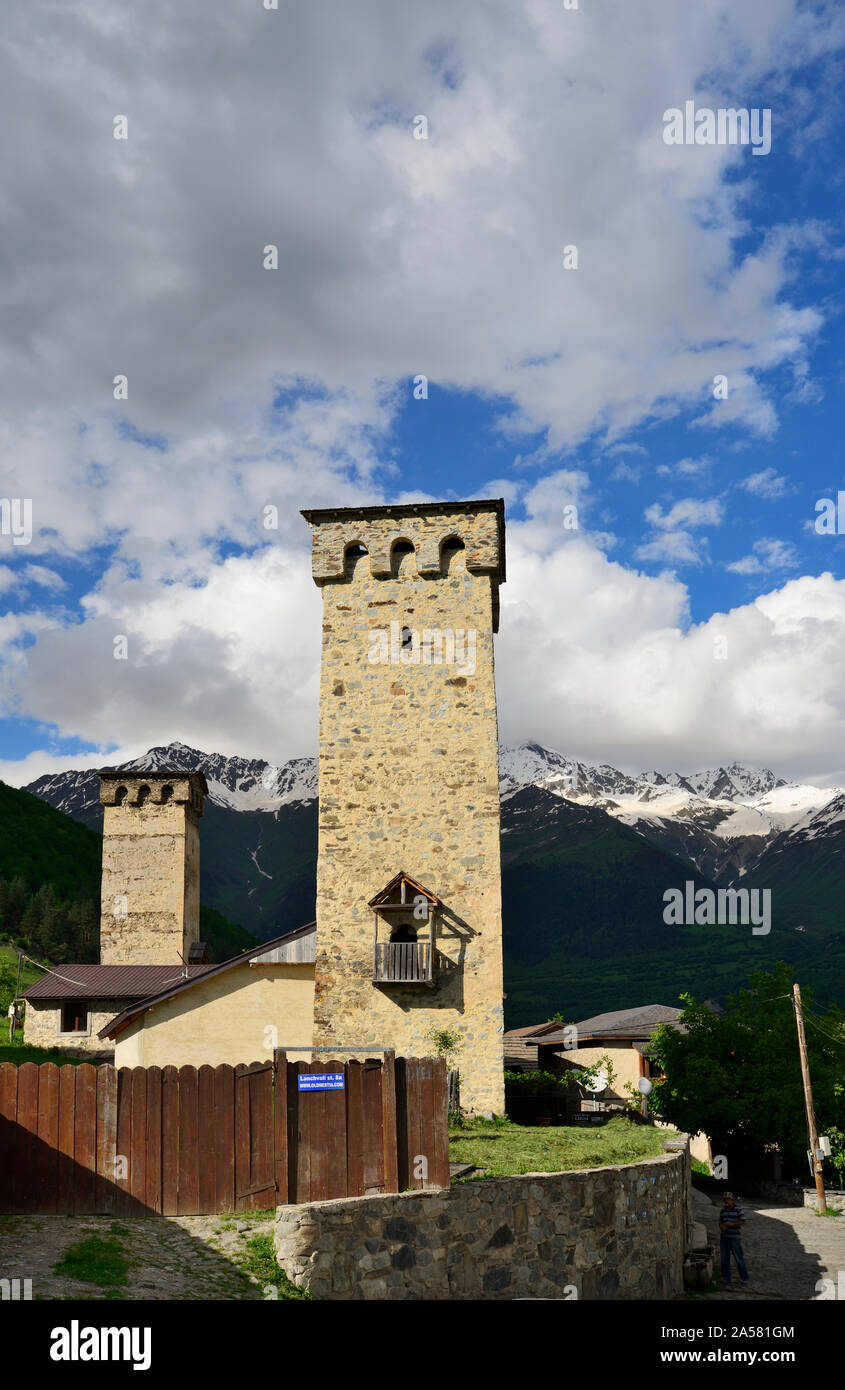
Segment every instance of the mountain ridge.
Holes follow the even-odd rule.
[[[502,893],[507,1027],[531,1023],[562,1009],[580,1017],[657,997],[674,1004],[685,990],[724,1001],[749,972],[786,960],[808,983],[845,996],[845,922],[839,905],[842,855],[845,851],[845,791],[789,784],[766,769],[742,769],[739,764],[689,775],[655,772],[635,776],[606,765],[582,763],[534,743],[502,749]],[[177,744],[154,747],[127,767],[203,768],[210,785],[202,826],[202,901],[264,941],[314,918],[318,809],[315,759],[295,759],[279,768],[261,759],[226,758]],[[664,893],[692,879],[698,888],[740,886],[772,888],[772,931],[767,937],[734,927],[668,927],[663,919]],[[72,771],[38,779],[27,789],[95,829],[102,828],[96,772]],[[725,794],[707,799],[701,786]]]

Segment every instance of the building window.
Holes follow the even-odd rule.
[[[88,1009],[78,1001],[64,1001],[61,1006],[61,1033],[88,1033]]]

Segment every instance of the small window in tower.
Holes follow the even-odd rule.
[[[406,556],[414,554],[414,547],[410,541],[404,540],[400,540],[393,545],[391,553],[391,572],[393,578],[397,578],[402,570],[402,563]]]
[[[348,545],[345,549],[344,556],[344,570],[347,577],[351,577],[354,573],[359,562],[362,558],[368,554],[365,546],[359,542]]]
[[[64,1001],[61,1007],[61,1032],[66,1033],[88,1033],[88,1012],[86,1007],[78,1001]]]
[[[401,646],[403,650],[411,650],[413,645],[413,635],[412,630],[406,627],[403,627],[401,635]]]
[[[149,786],[145,785],[139,789],[137,803],[139,806],[144,804],[149,799],[151,792]]]
[[[170,785],[166,785],[162,787],[161,794],[161,800],[162,804],[166,804],[170,801],[174,794],[174,788]]]
[[[445,539],[441,545],[441,565],[444,570],[448,574],[453,560],[456,554],[465,550],[464,542],[458,536],[453,536]]]
[[[124,803],[128,794],[128,790],[126,786],[120,786],[117,790],[115,797],[115,804],[120,805]]]

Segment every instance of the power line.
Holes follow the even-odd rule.
[[[829,1033],[810,1015],[805,1013],[805,1022],[809,1023],[818,1031],[830,1042],[837,1046],[845,1047],[845,1038],[839,1037]]]

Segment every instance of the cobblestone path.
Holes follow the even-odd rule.
[[[0,1216],[0,1278],[32,1279],[32,1300],[91,1299],[160,1300],[262,1300],[265,1292],[239,1265],[248,1240],[255,1235],[272,1233],[272,1217],[238,1213],[235,1217],[213,1216],[180,1217],[164,1219],[120,1218],[105,1216]],[[54,1273],[54,1268],[69,1247],[93,1235],[118,1238],[129,1254],[128,1285],[101,1286]]]

